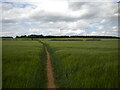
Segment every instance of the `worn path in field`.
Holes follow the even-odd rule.
[[[48,80],[47,84],[47,88],[56,88],[55,82],[52,69],[51,61],[50,57],[50,53],[48,51],[47,47],[45,47],[46,52],[47,56],[47,80]]]

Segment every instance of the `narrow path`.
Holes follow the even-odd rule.
[[[47,80],[48,80],[47,84],[47,88],[56,88],[55,82],[53,81],[55,81],[54,78],[52,68],[50,56],[50,52],[49,54],[47,47],[45,47],[46,52],[47,56],[47,68],[46,66],[47,70]]]

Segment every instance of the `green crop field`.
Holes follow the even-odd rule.
[[[82,40],[82,38],[73,39],[73,37],[71,40],[66,38],[65,39],[54,38],[56,39],[33,39],[21,38],[19,39],[5,39],[1,42],[3,42],[2,49],[2,60],[3,66],[2,68],[3,76],[2,80],[3,88],[42,88],[40,87],[46,88],[47,81],[46,72],[46,61],[47,57],[45,51],[45,46],[47,47],[49,52],[50,52],[54,76],[57,87],[62,88],[117,88],[118,86],[118,40],[116,39],[107,39],[95,40],[86,39]]]
[[[0,37],[0,89],[2,86],[2,39]]]
[[[52,63],[54,70],[56,82],[59,87],[68,88],[117,88],[118,86],[118,41],[116,40],[104,40],[100,41],[48,41],[46,42],[48,46],[52,56]]]
[[[46,58],[45,53],[45,49],[44,51],[43,45],[36,41],[18,41],[4,40],[3,43],[3,55],[2,59],[3,65],[2,69],[3,75],[3,81],[2,79],[3,88],[34,88],[45,87],[46,85],[46,74],[44,68]]]

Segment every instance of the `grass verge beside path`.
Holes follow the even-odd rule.
[[[62,42],[56,41],[46,41],[48,49],[51,54],[51,58],[54,71],[55,75],[56,82],[58,87],[63,88],[117,88],[118,86],[118,44],[117,40],[107,40],[105,41],[99,41],[101,42],[93,41],[89,41],[81,42],[83,41],[78,42],[74,41],[60,41]]]
[[[42,88],[46,87],[46,72],[45,68],[46,64],[46,54],[44,49],[45,49],[43,45],[36,41],[3,41],[3,78],[2,82],[3,84],[3,88]]]

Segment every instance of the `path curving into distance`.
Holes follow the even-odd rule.
[[[47,70],[47,81],[48,79],[47,84],[47,88],[56,88],[55,82],[53,74],[53,73],[52,69],[53,71],[51,63],[50,54],[48,51],[47,47],[45,47],[47,58],[47,68],[46,66]]]

